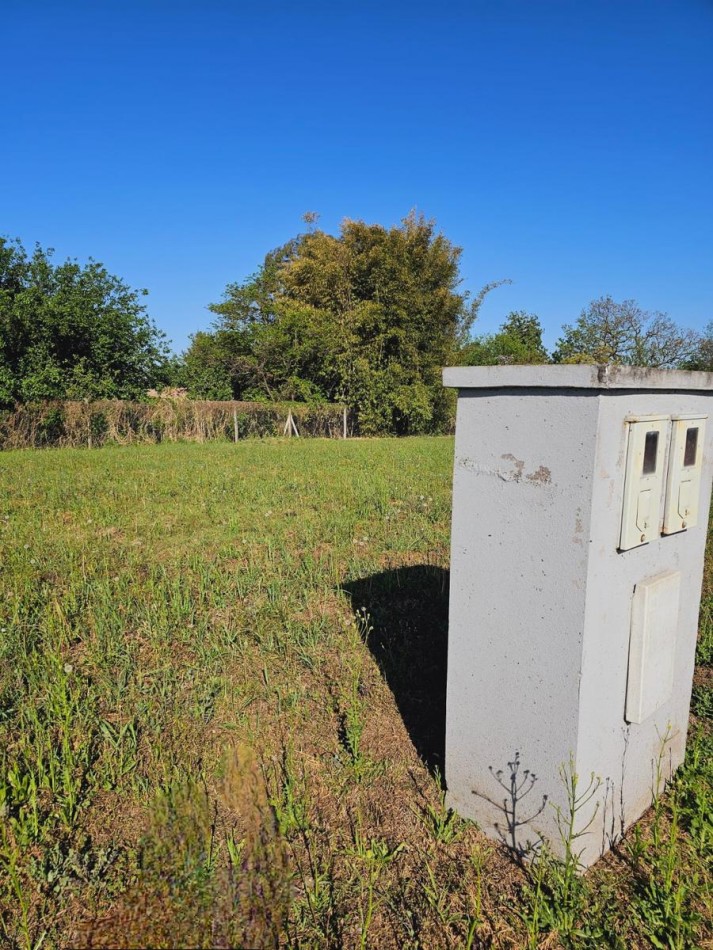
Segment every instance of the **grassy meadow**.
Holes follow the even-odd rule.
[[[353,441],[283,440],[0,453],[0,941],[11,947],[189,946],[659,948],[713,947],[713,564],[708,565],[687,763],[667,792],[619,846],[584,876],[546,856],[525,869],[444,807],[442,788],[452,438]]]

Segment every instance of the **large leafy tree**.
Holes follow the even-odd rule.
[[[633,299],[617,303],[608,295],[594,301],[583,311],[575,324],[563,326],[563,334],[553,355],[555,362],[575,362],[614,363],[665,368],[683,366],[696,350],[698,339],[696,332],[679,327],[664,313],[643,311]]]
[[[149,318],[141,298],[147,292],[133,290],[94,260],[82,266],[71,259],[59,264],[52,263],[52,251],[37,246],[29,256],[20,243],[0,238],[0,404],[54,398],[137,398],[162,379],[166,364],[166,346],[162,335]]]
[[[336,237],[314,228],[267,255],[258,273],[243,283],[229,284],[222,301],[209,307],[217,317],[211,337],[222,353],[220,372],[227,374],[234,397],[290,398],[344,401],[357,415],[363,432],[413,433],[437,430],[448,416],[448,396],[441,384],[441,367],[452,361],[470,328],[487,287],[471,302],[459,289],[459,250],[435,229],[434,223],[412,213],[397,227],[388,228],[347,219]],[[185,358],[186,366],[200,362],[198,351],[207,341],[196,336]],[[199,386],[192,385],[194,395],[204,395]]]

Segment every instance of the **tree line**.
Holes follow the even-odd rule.
[[[473,334],[479,309],[487,294],[506,281],[493,281],[474,296],[461,289],[460,251],[423,216],[412,214],[391,228],[346,219],[336,237],[317,228],[316,215],[305,215],[306,230],[266,255],[255,275],[227,286],[221,301],[208,305],[215,318],[211,330],[195,332],[185,353],[171,356],[165,337],[148,315],[143,290],[133,290],[95,261],[53,263],[52,252],[38,246],[29,255],[19,242],[0,238],[0,407],[49,399],[143,399],[150,388],[181,387],[193,398],[216,400],[330,402],[346,403],[362,434],[442,432],[452,417],[452,396],[440,385],[443,365],[471,365],[602,362],[670,368],[713,369],[713,322],[701,334],[679,326],[664,313],[643,311],[632,299],[618,302],[606,295],[590,303],[572,324],[566,324],[552,354],[544,348],[539,316],[522,311],[508,313],[496,334]]]

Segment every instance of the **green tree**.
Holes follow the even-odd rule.
[[[698,337],[689,357],[684,362],[682,368],[689,370],[696,370],[709,372],[713,372],[713,322],[709,322],[702,332]]]
[[[190,397],[199,399],[220,400],[232,400],[232,385],[230,372],[231,356],[218,335],[200,331],[191,336],[191,345],[173,371],[171,382],[175,385],[186,388]]]
[[[665,313],[644,311],[632,299],[617,303],[609,295],[594,300],[582,313],[575,324],[563,326],[563,336],[558,342],[553,358],[555,362],[569,363],[574,362],[611,363],[667,368],[682,366],[696,350],[697,336],[694,331],[678,327]]]
[[[412,213],[397,227],[388,228],[347,219],[336,237],[313,227],[268,255],[259,271],[245,282],[229,284],[222,301],[209,307],[217,316],[213,333],[216,340],[223,339],[224,361],[235,398],[259,392],[268,398],[322,399],[345,402],[357,415],[362,432],[414,433],[438,430],[449,416],[449,396],[441,385],[441,368],[453,360],[477,313],[482,298],[495,284],[487,286],[472,302],[459,289],[459,250],[435,229],[434,223]]]
[[[7,405],[13,402],[54,398],[140,398],[147,388],[161,381],[166,364],[167,349],[162,335],[148,317],[140,298],[147,292],[132,290],[118,278],[110,275],[102,265],[92,260],[83,267],[70,259],[56,266],[52,262],[52,251],[37,246],[30,257],[20,243],[0,238],[0,402]]]
[[[541,364],[548,361],[548,355],[542,341],[542,329],[538,316],[522,311],[510,313],[496,334],[482,335],[470,341],[462,347],[459,362],[463,365]]]
[[[536,315],[521,311],[514,311],[509,313],[501,328],[501,332],[512,337],[520,343],[529,357],[528,362],[535,363],[543,363],[548,361],[548,354],[542,340],[543,330],[539,319]]]

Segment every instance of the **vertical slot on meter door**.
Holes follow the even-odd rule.
[[[644,544],[659,535],[665,468],[665,456],[669,422],[669,417],[649,417],[628,422],[628,434],[623,506],[619,546],[619,550],[627,550]]]

